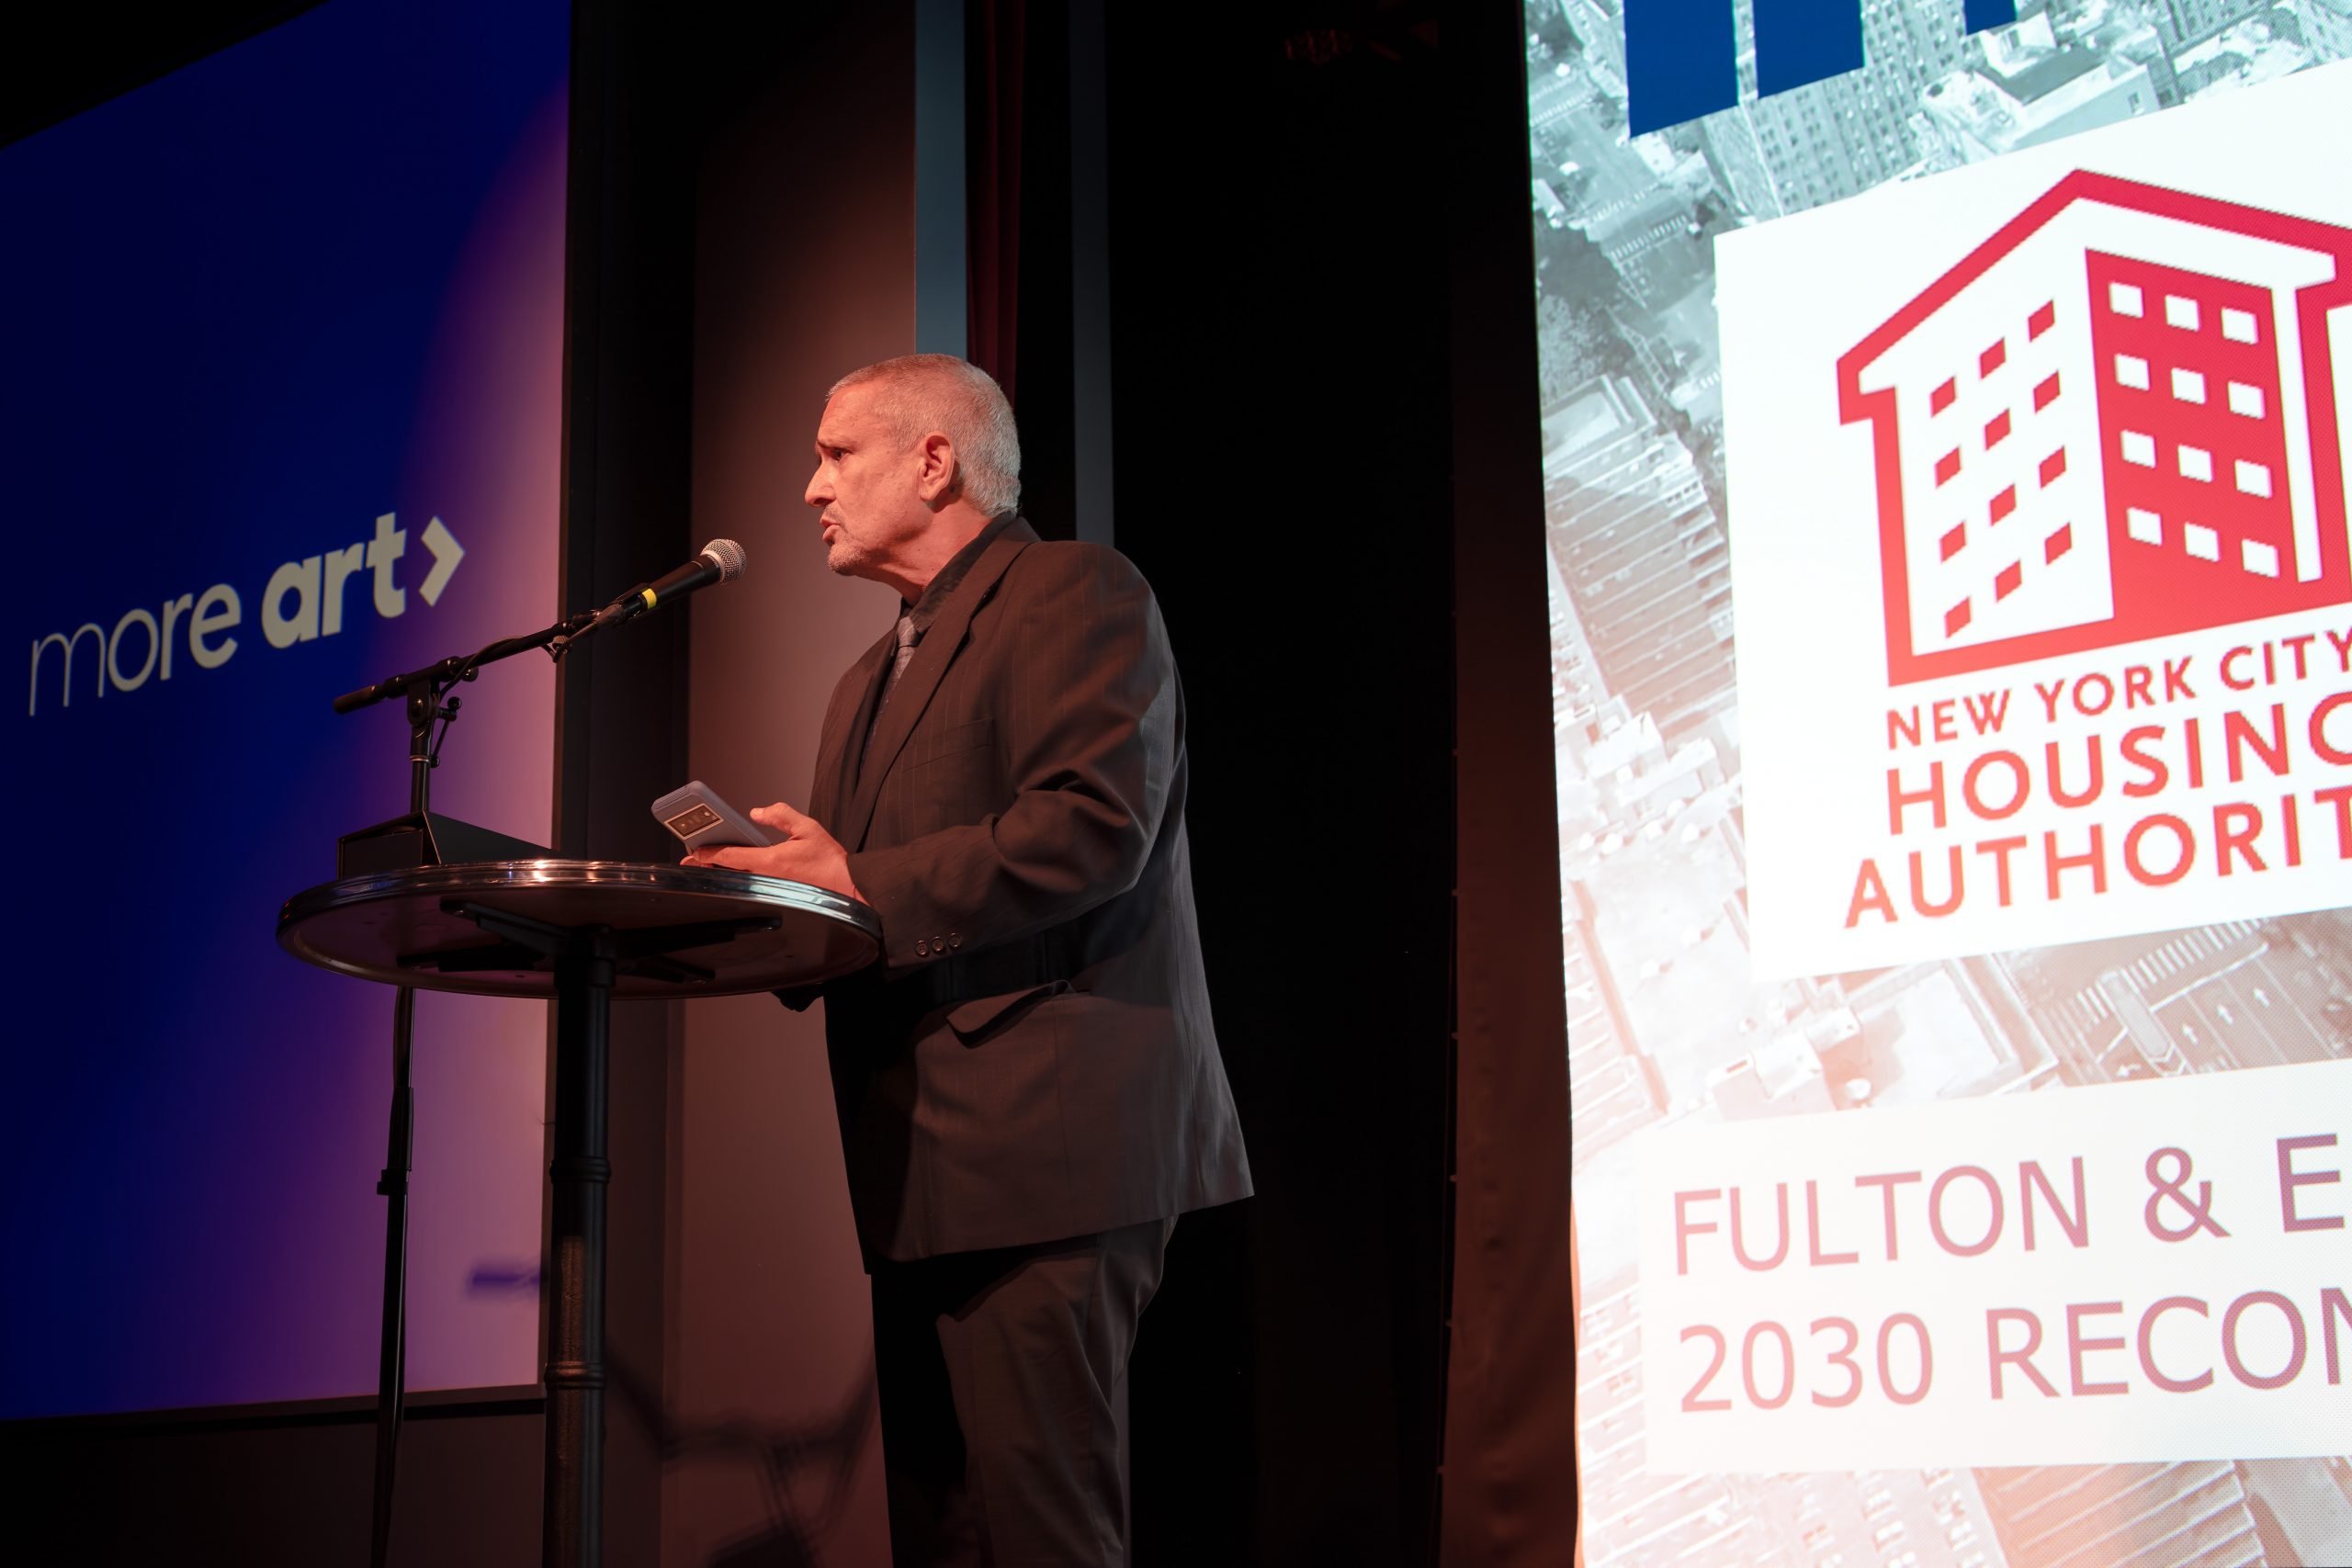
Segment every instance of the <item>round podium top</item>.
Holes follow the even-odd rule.
[[[342,974],[423,989],[507,997],[549,997],[554,991],[553,960],[537,957],[495,929],[500,915],[540,928],[605,931],[622,954],[611,994],[619,998],[653,998],[746,993],[815,983],[865,967],[882,951],[878,918],[864,904],[811,886],[730,870],[632,863],[546,859],[448,864],[356,876],[304,890],[285,902],[277,925],[279,943],[294,956]],[[467,908],[490,912],[493,930],[469,917]]]

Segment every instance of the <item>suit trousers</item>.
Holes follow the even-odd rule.
[[[1141,1316],[1159,1285],[1173,1217],[1062,1241],[873,1266],[872,1296],[878,1391],[894,1567],[1114,1568],[1127,1562],[1126,1369]]]

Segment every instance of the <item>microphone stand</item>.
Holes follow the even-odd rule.
[[[392,1092],[386,1161],[376,1190],[387,1201],[371,1531],[371,1568],[388,1568],[396,1463],[405,1382],[405,1290],[410,1172],[413,1168],[413,1116],[411,1068],[414,988],[403,985],[395,988],[392,1030]],[[430,830],[430,774],[438,762],[440,744],[461,706],[460,699],[447,694],[458,684],[474,679],[481,666],[539,648],[559,660],[572,642],[599,625],[598,614],[588,611],[534,632],[492,642],[472,655],[447,658],[344,694],[332,704],[336,714],[346,714],[397,696],[403,701],[409,724],[410,814]],[[437,719],[442,728],[437,739],[432,728]]]
[[[560,659],[571,644],[600,623],[600,612],[582,612],[535,632],[494,641],[470,656],[454,656],[341,695],[332,703],[334,713],[346,714],[394,696],[406,696],[413,705],[421,690],[429,689],[435,695],[459,682],[472,679],[478,668],[535,649],[548,648],[551,658]],[[413,774],[413,793],[421,800],[424,775]],[[413,705],[410,716],[413,726],[419,721]],[[413,754],[412,764],[420,760]]]

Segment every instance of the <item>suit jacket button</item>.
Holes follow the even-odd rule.
[[[960,934],[951,932],[948,942],[949,948],[960,948]]]
[[[916,956],[927,956],[929,952],[928,944],[924,941],[919,940],[915,947]]]

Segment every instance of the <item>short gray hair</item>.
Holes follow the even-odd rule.
[[[888,422],[898,440],[910,444],[933,431],[945,434],[956,454],[957,470],[952,481],[969,503],[990,517],[1013,510],[1019,505],[1021,460],[1018,434],[1012,408],[997,382],[983,370],[956,355],[920,354],[888,359],[850,372],[828,389],[827,400],[854,387],[873,386],[876,392],[876,410]]]

